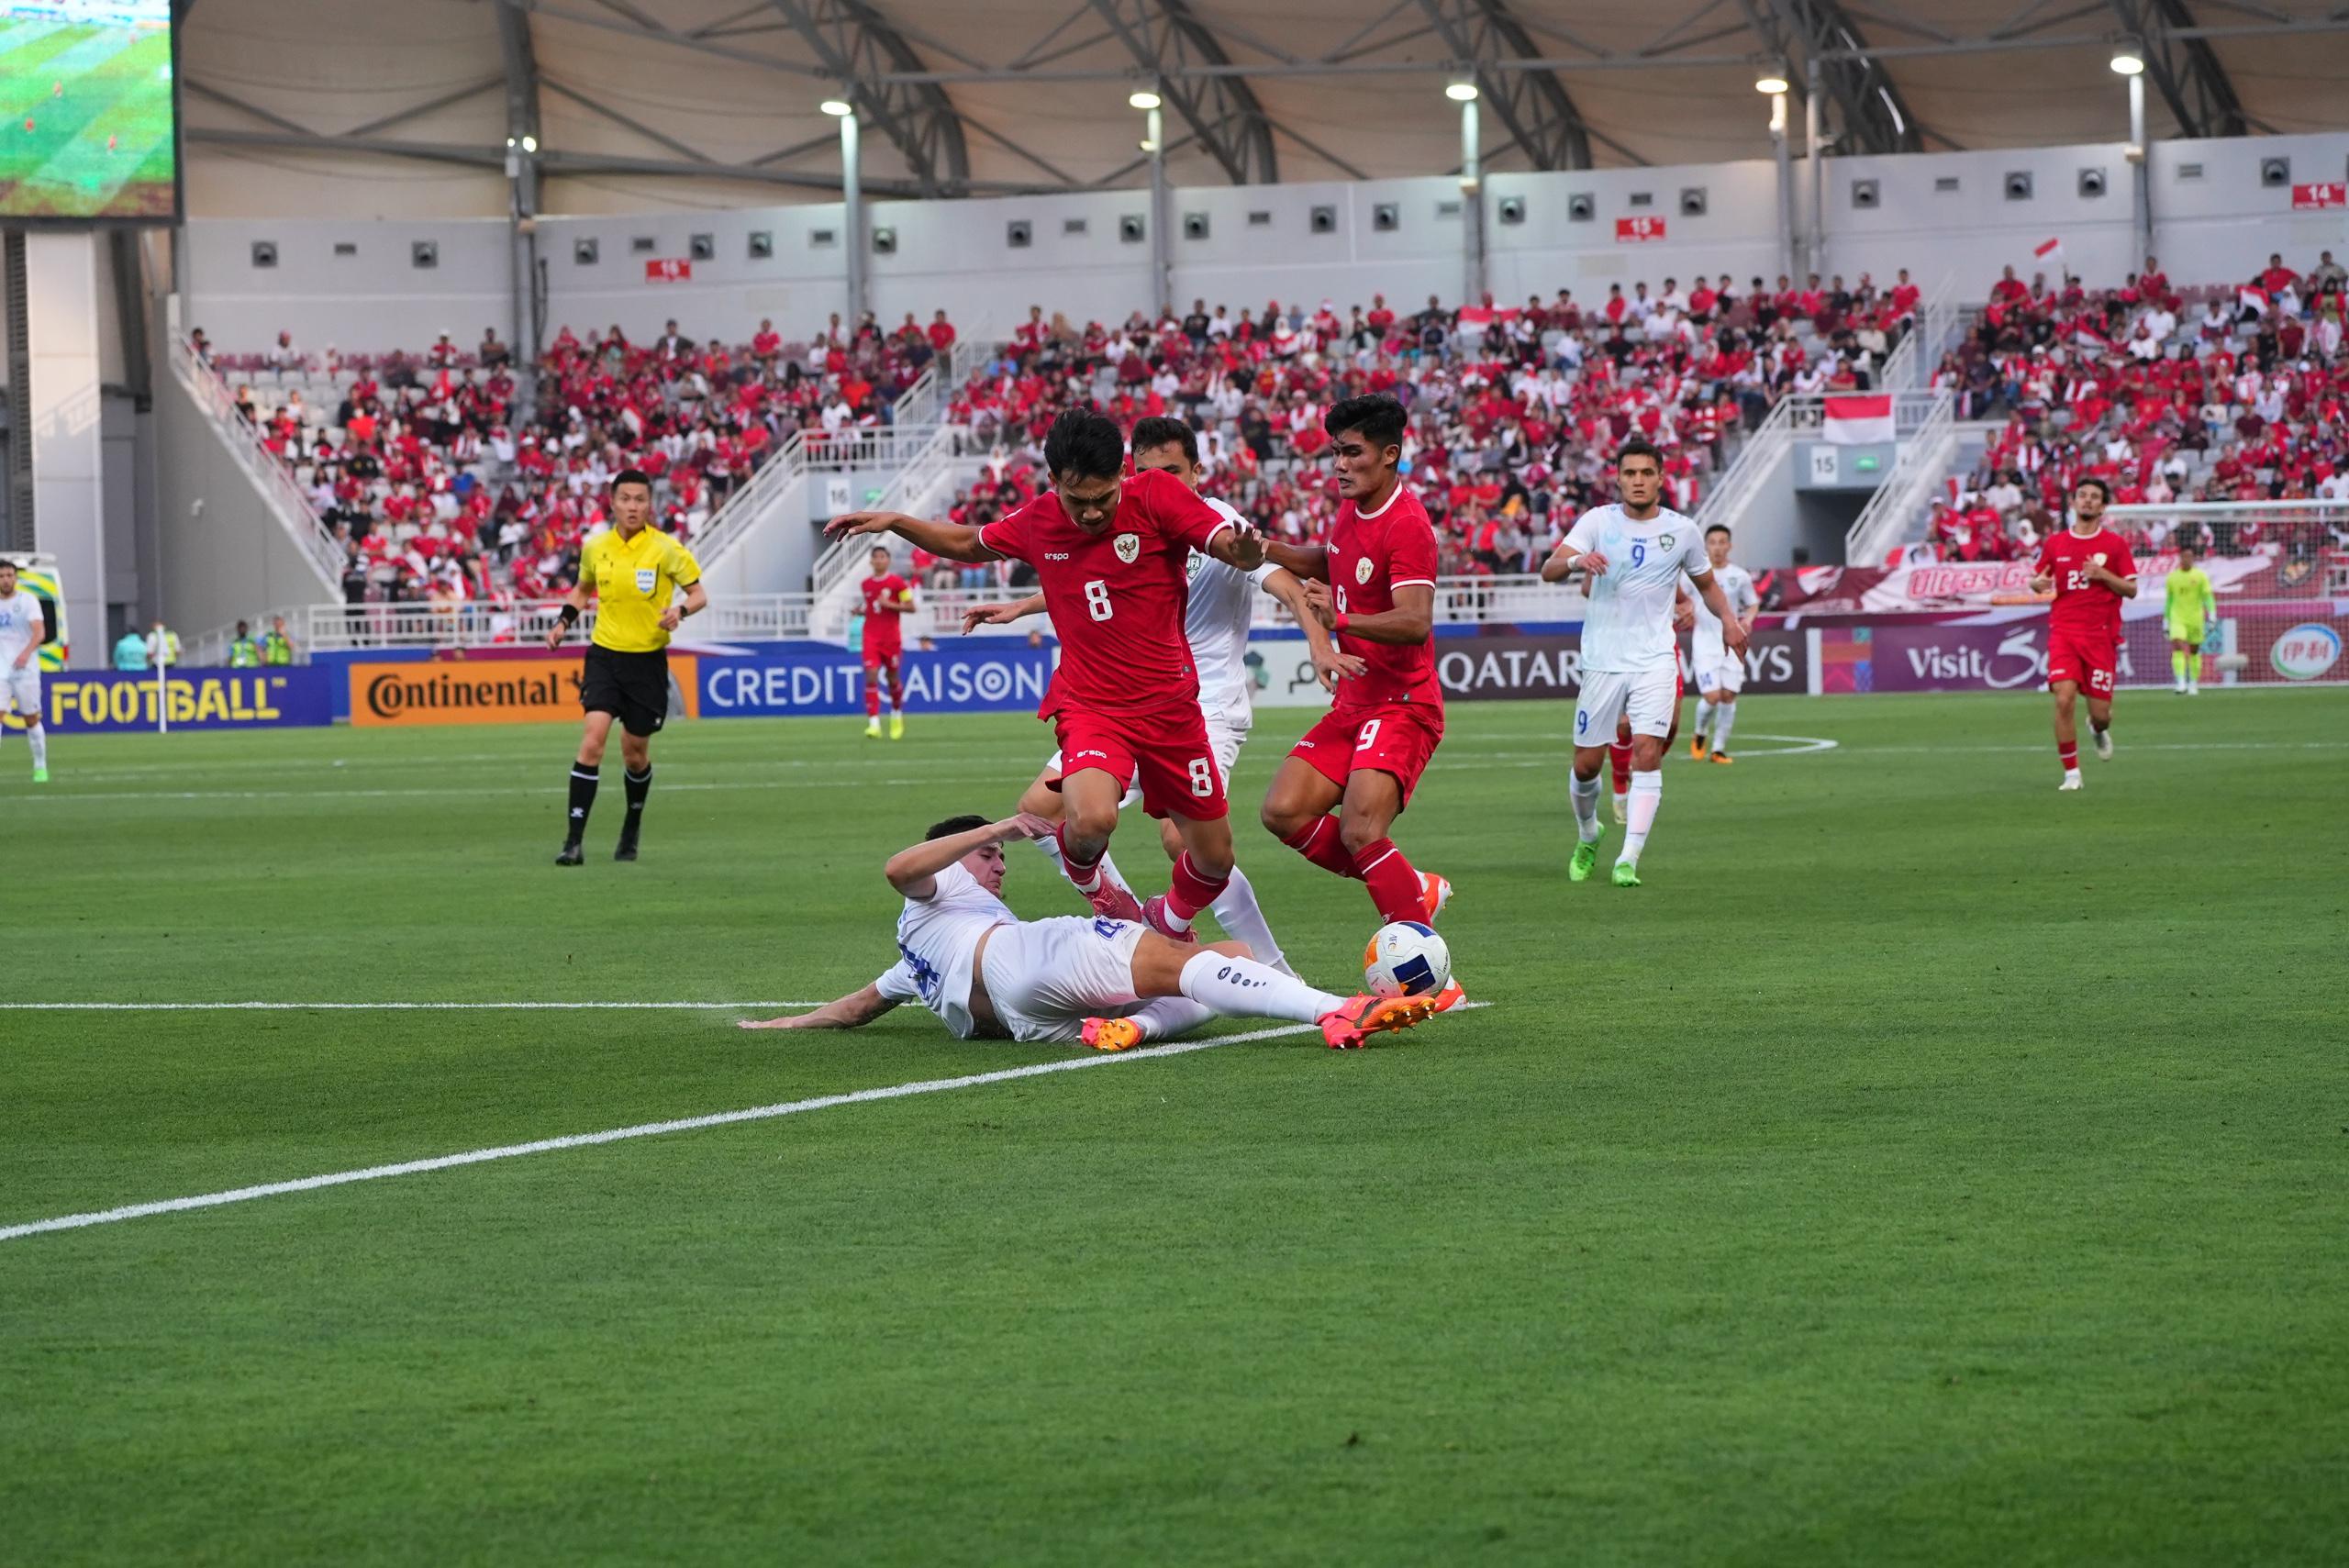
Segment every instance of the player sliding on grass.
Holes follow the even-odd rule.
[[[1677,715],[1678,660],[1672,610],[1683,572],[1720,622],[1728,649],[1742,651],[1748,639],[1714,574],[1694,520],[1661,506],[1661,457],[1653,445],[1634,438],[1619,451],[1616,466],[1620,502],[1594,508],[1581,517],[1541,570],[1544,581],[1559,582],[1578,569],[1590,574],[1590,604],[1582,636],[1582,685],[1575,717],[1571,797],[1579,840],[1569,867],[1570,881],[1582,882],[1592,874],[1603,829],[1598,819],[1598,773],[1619,720],[1628,716],[1635,740],[1629,827],[1611,878],[1617,886],[1641,886],[1636,864],[1661,805],[1661,757]]]
[[[899,962],[866,987],[807,1014],[740,1023],[744,1029],[845,1029],[860,1027],[904,1002],[920,1002],[958,1038],[1008,1038],[1026,1041],[1081,1041],[1099,1051],[1120,1051],[1182,1032],[1220,1016],[1264,1017],[1318,1025],[1330,1048],[1356,1049],[1372,1034],[1410,1028],[1439,1010],[1434,997],[1339,997],[1253,961],[1243,943],[1176,941],[1135,923],[1099,917],[1062,917],[1023,923],[1000,900],[1007,841],[1052,834],[1056,827],[1038,816],[1022,814],[996,822],[967,815],[935,824],[923,841],[892,856],[884,873],[905,901],[896,927]]]
[[[2137,594],[2136,566],[2125,539],[2101,524],[2110,490],[2102,479],[2083,478],[2074,491],[2072,526],[2043,542],[2030,585],[2034,594],[2053,591],[2046,676],[2054,705],[2054,735],[2065,773],[2059,791],[2081,790],[2075,714],[2076,698],[2085,684],[2095,748],[2099,758],[2110,759],[2113,748],[2110,731],[2118,649],[2121,639],[2121,601]]]
[[[1139,780],[1144,809],[1154,817],[1176,817],[1184,850],[1175,861],[1170,888],[1142,906],[1142,920],[1163,934],[1191,941],[1190,919],[1225,892],[1234,864],[1225,786],[1198,704],[1198,681],[1184,630],[1187,559],[1194,549],[1244,573],[1264,562],[1263,542],[1165,473],[1144,472],[1124,478],[1125,439],[1115,422],[1090,407],[1064,411],[1044,440],[1052,489],[984,528],[928,521],[889,512],[849,514],[828,524],[829,537],[893,531],[936,556],[974,564],[1011,557],[1033,566],[1062,646],[1062,659],[1039,713],[1052,721],[1066,772],[1060,783],[1065,812],[1057,830],[1069,878],[1103,914],[1122,914],[1126,904],[1099,872],[1128,784]]]
[[[1257,589],[1286,604],[1305,630],[1313,664],[1326,687],[1341,675],[1363,673],[1363,661],[1339,653],[1310,608],[1303,586],[1292,573],[1268,562],[1247,573],[1197,551],[1191,553],[1185,632],[1199,678],[1201,711],[1217,767],[1226,783],[1253,722],[1245,655]],[[1179,419],[1152,416],[1134,424],[1131,439],[1134,469],[1165,473],[1196,493],[1203,474],[1196,433]],[[1209,906],[1226,934],[1242,940],[1261,962],[1286,972],[1285,961],[1244,873],[1235,864],[1226,888]],[[1020,809],[1056,823],[1063,818],[1062,757],[1056,752],[1019,800]],[[1047,607],[1041,594],[1013,604],[974,606],[963,612],[964,633],[982,624],[1008,625]],[[1139,917],[1139,904],[1106,851],[1098,873],[1125,906],[1108,912],[1128,919]],[[1179,858],[1184,843],[1172,822],[1161,820],[1161,840],[1170,861]],[[1057,836],[1037,838],[1036,846],[1063,870]],[[1208,504],[1236,526],[1244,520],[1226,503],[1209,497]],[[1141,799],[1138,784],[1130,784],[1119,803],[1121,808]]]

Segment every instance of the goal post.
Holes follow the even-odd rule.
[[[2137,541],[2141,610],[2125,616],[2121,684],[2162,686],[2171,682],[2170,651],[2162,615],[2166,580],[2183,543],[2200,550],[2215,584],[2217,617],[2207,628],[2199,673],[2205,684],[2341,684],[2349,679],[2349,500],[2294,499],[2254,502],[2143,504],[2111,506],[2104,515],[2108,526]]]

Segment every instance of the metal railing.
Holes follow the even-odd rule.
[[[1954,316],[1954,276],[1945,273],[1940,283],[1920,301],[1909,331],[1887,360],[1877,387],[1884,391],[1909,391],[1927,389],[1948,339]]]
[[[910,458],[884,486],[868,509],[895,511],[924,516],[937,504],[942,490],[951,483],[958,465],[960,430],[955,427],[935,427],[924,447]],[[819,554],[811,571],[811,584],[818,606],[817,635],[835,635],[844,627],[852,603],[859,572],[874,540],[868,538],[848,538],[833,541]]]
[[[1954,394],[1947,391],[1931,394],[1903,394],[1896,395],[1896,425],[1900,439],[1898,460],[1846,533],[1845,562],[1864,565],[1878,562],[1893,545],[1902,541],[1911,525],[1921,519],[1931,491],[1944,480],[1957,448]]]
[[[1811,411],[1810,426],[1815,428],[1820,400],[1816,395],[1790,395],[1781,397],[1761,426],[1745,438],[1738,452],[1718,484],[1700,498],[1697,517],[1706,522],[1722,521],[1735,528],[1743,512],[1760,493],[1790,447],[1798,406],[1808,405]]]
[[[274,454],[263,445],[259,431],[238,412],[234,396],[219,373],[197,358],[190,342],[175,329],[166,333],[173,373],[219,434],[231,456],[253,481],[270,510],[317,572],[322,584],[330,590],[340,587],[344,563],[343,551],[310,501]]]

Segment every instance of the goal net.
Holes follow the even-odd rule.
[[[2217,619],[2207,627],[2200,677],[2206,684],[2343,683],[2349,674],[2349,502],[2320,500],[2115,506],[2104,514],[2108,525],[2136,542],[2140,595],[2124,612],[2124,644],[2120,680],[2122,684],[2164,685],[2171,680],[2170,652],[2163,616],[2166,582],[2182,544],[2197,547],[2216,590]]]

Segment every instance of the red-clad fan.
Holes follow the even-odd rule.
[[[2065,773],[2059,790],[2080,790],[2075,714],[2076,700],[2085,686],[2096,752],[2108,760],[2114,751],[2110,731],[2118,650],[2121,640],[2121,600],[2137,595],[2137,569],[2127,542],[2101,522],[2111,494],[2105,481],[2093,477],[2081,480],[2072,495],[2073,520],[2069,528],[2054,534],[2042,545],[2031,585],[2033,593],[2054,593],[2050,619],[2047,678],[2054,705],[2054,734]]]
[[[1364,396],[1340,401],[1324,417],[1341,501],[1324,546],[1269,546],[1273,559],[1306,581],[1308,598],[1343,652],[1364,667],[1339,679],[1331,711],[1306,733],[1281,765],[1261,807],[1265,828],[1318,866],[1364,882],[1384,922],[1431,922],[1452,891],[1442,876],[1417,872],[1388,836],[1442,738],[1443,708],[1431,639],[1437,550],[1432,526],[1419,498],[1403,485],[1398,468],[1407,417],[1401,404],[1390,397]]]
[[[912,584],[896,573],[889,550],[876,545],[870,552],[868,576],[859,584],[863,607],[862,658],[868,738],[882,736],[879,713],[882,684],[885,676],[891,709],[889,739],[904,737],[904,689],[900,665],[902,655],[902,618],[913,603]]]
[[[835,517],[826,531],[835,537],[891,531],[943,558],[975,564],[1012,557],[1033,567],[1062,648],[1062,659],[1039,713],[1054,722],[1063,762],[1063,817],[1058,830],[1067,876],[1102,913],[1141,920],[1164,935],[1190,940],[1190,919],[1224,891],[1233,864],[1226,794],[1197,701],[1197,675],[1185,631],[1189,551],[1196,550],[1245,572],[1262,564],[1264,549],[1251,528],[1234,523],[1174,477],[1152,471],[1125,476],[1124,438],[1116,424],[1092,407],[1068,409],[1054,421],[1043,445],[1052,489],[1003,517],[979,528],[877,512]],[[1174,820],[1184,844],[1168,890],[1134,911],[1099,873],[1129,782],[1138,780],[1148,814]]]

